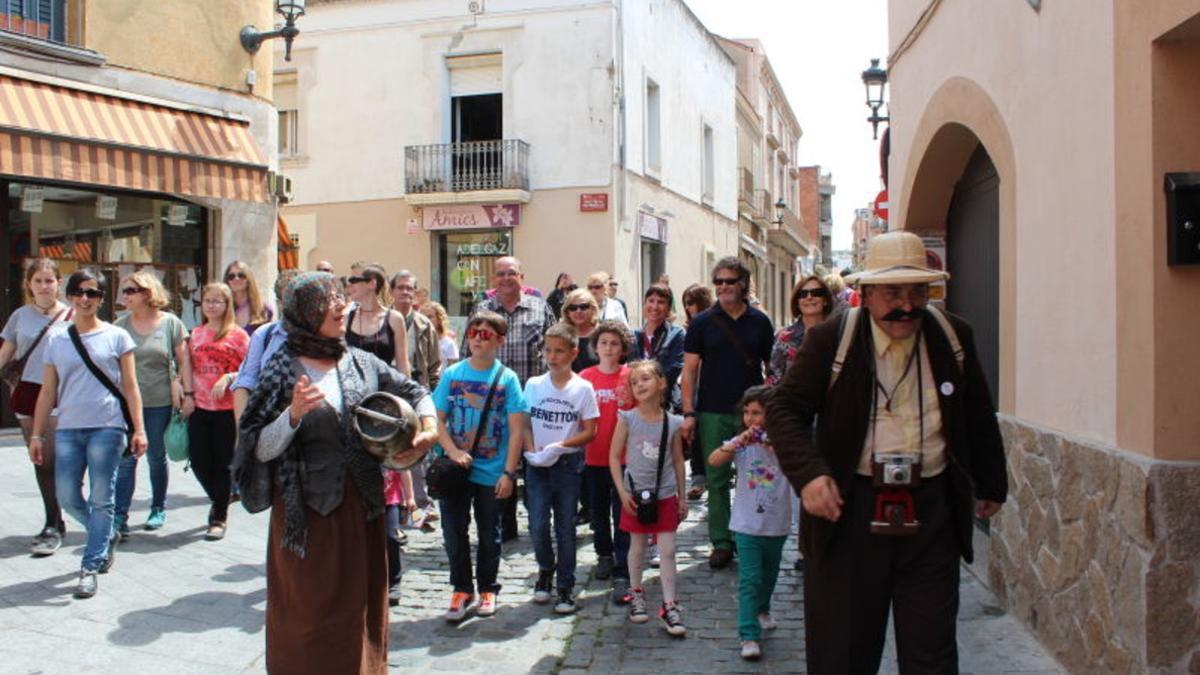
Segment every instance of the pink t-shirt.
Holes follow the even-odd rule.
[[[215,411],[233,410],[232,386],[228,388],[225,396],[218,400],[212,400],[211,391],[218,378],[238,371],[248,351],[250,338],[244,330],[235,326],[219,340],[214,341],[216,333],[206,325],[195,327],[191,335],[190,348],[192,362],[194,398],[196,407],[204,410]]]
[[[627,383],[629,368],[623,365],[618,372],[610,374],[603,373],[597,365],[583,370],[579,376],[592,383],[600,414],[595,438],[585,447],[585,465],[590,466],[608,466],[610,449],[617,422],[617,411],[632,409],[635,403],[628,390]]]

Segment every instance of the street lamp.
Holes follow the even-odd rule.
[[[784,209],[786,209],[787,205],[782,198],[779,198],[774,205],[776,219],[772,223],[778,228],[782,228],[784,220]]]
[[[279,37],[285,38],[285,61],[290,61],[292,42],[300,32],[295,25],[296,20],[305,13],[305,0],[275,0],[275,11],[284,17],[285,23],[282,27],[276,30],[265,32],[261,32],[251,24],[242,28],[240,35],[241,44],[246,51],[251,54],[257,53],[263,41]]]
[[[882,106],[887,82],[887,71],[879,66],[879,59],[871,59],[871,66],[862,72],[862,78],[866,91],[866,103],[873,113],[867,120],[873,127],[873,138],[878,140],[878,127],[880,123],[889,121],[889,116],[879,116],[879,111]]]

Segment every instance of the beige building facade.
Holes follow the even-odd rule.
[[[345,0],[309,3],[303,44],[297,43],[292,64],[276,60],[275,95],[280,112],[281,170],[293,179],[295,199],[283,212],[290,231],[298,236],[302,268],[327,259],[343,274],[357,260],[379,261],[390,272],[409,268],[454,317],[464,318],[492,284],[493,261],[504,254],[521,258],[527,284],[548,292],[559,272],[569,272],[580,287],[593,270],[613,272],[636,323],[643,289],[666,273],[676,291],[706,278],[715,259],[737,252],[734,109],[735,67],[718,43],[680,0],[649,3],[507,0],[481,3],[478,13],[449,14],[441,3]]]
[[[1169,174],[1200,171],[1200,141],[1192,129],[1200,91],[1200,3],[1195,0],[1063,2],[892,1],[890,6],[890,225],[944,239],[949,272],[947,305],[972,321],[1001,415],[1010,465],[1010,501],[992,524],[980,571],[1007,607],[1023,620],[1073,673],[1200,672],[1200,574],[1197,502],[1200,492],[1200,408],[1188,385],[1200,379],[1200,361],[1191,354],[1200,328],[1200,269],[1168,263],[1168,235],[1188,230],[1167,208]]]

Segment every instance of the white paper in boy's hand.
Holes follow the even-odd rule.
[[[530,451],[525,452],[524,456],[527,462],[532,466],[544,468],[554,465],[561,455],[576,452],[577,448],[566,447],[556,443],[550,443],[540,450]]]

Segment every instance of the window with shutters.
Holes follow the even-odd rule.
[[[645,159],[647,171],[656,176],[661,172],[662,164],[661,139],[661,93],[659,85],[651,79],[647,78],[645,96]]]
[[[278,110],[279,125],[278,134],[278,149],[280,157],[285,158],[300,155],[299,140],[298,110]]]
[[[67,0],[0,0],[0,30],[60,43],[66,43],[66,18]]]

